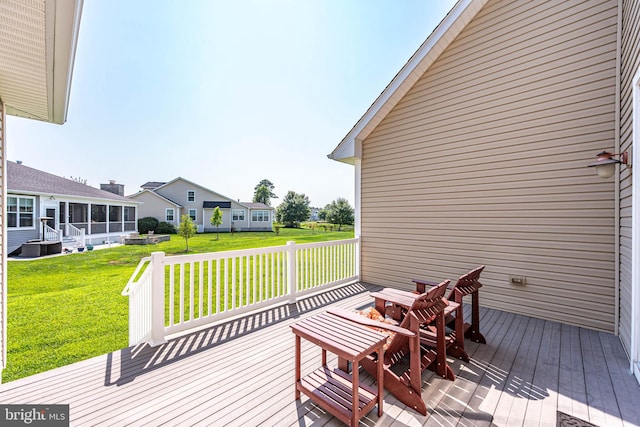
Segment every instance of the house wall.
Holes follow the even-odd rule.
[[[231,200],[231,208],[221,208],[222,214],[222,224],[218,227],[217,231],[222,232],[228,232],[231,230],[232,214],[232,210],[240,209],[245,211],[245,221],[233,221],[236,230],[241,229],[239,230],[249,231],[249,226],[250,210],[243,206]],[[212,226],[210,220],[213,214],[214,209],[201,209],[199,210],[204,214],[202,219],[204,226],[204,232],[216,232],[216,227]],[[214,193],[212,197],[210,192],[210,197],[205,200],[214,201],[229,201],[229,199]]]
[[[197,213],[195,224],[202,224],[206,227],[210,227],[209,218],[211,217],[203,214],[203,201],[232,201],[226,197],[185,181],[178,180],[164,186],[156,191],[159,194],[168,199],[176,202],[183,206],[183,214],[187,215],[190,209],[195,209]],[[195,191],[195,201],[189,202],[187,198],[187,192],[191,190]]]
[[[361,276],[364,281],[410,289],[413,278],[452,279],[483,263],[487,266],[482,277],[481,305],[606,331],[614,331],[615,319],[614,181],[601,179],[587,166],[599,151],[615,147],[617,1],[561,2],[490,1],[362,143],[361,180]],[[526,287],[509,284],[509,275],[526,276]]]
[[[180,209],[174,205],[148,192],[144,192],[131,199],[143,203],[138,209],[138,218],[151,217],[158,219],[158,221],[166,221],[165,210],[167,208],[174,208],[174,219],[173,224],[177,226],[179,224],[180,214]]]
[[[34,219],[34,227],[30,229],[11,230],[7,229],[7,245],[5,246],[8,254],[10,254],[17,249],[21,247],[21,245],[29,240],[40,238],[41,223],[38,219],[42,216],[40,208],[40,197],[28,196],[30,197],[34,197],[34,208],[35,212]],[[20,194],[14,193],[7,193],[10,195],[21,196]]]
[[[266,209],[261,209],[258,208],[254,209],[250,209],[248,213],[249,217],[248,216],[249,224],[249,231],[273,231],[273,219],[274,221],[275,210],[269,210],[269,221],[251,221],[252,216],[252,212],[255,211],[268,210]]]
[[[627,151],[632,145],[632,80],[640,66],[640,0],[623,0],[622,6],[621,56],[620,73],[620,151]],[[619,335],[625,349],[629,354],[631,343],[631,331],[632,271],[631,253],[632,247],[632,195],[631,172],[630,168],[622,167],[620,177],[621,181],[620,188],[620,310]]]

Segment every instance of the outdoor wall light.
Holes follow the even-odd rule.
[[[629,156],[628,151],[621,153],[612,153],[605,151],[603,151],[597,155],[597,160],[593,163],[588,165],[588,167],[595,167],[597,172],[598,176],[602,178],[610,178],[615,173],[615,164],[628,164]],[[614,159],[613,156],[620,156],[620,159]]]

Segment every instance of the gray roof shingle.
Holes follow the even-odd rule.
[[[113,193],[96,188],[61,177],[38,170],[15,162],[7,161],[7,184],[8,192],[16,192],[43,193],[55,195],[62,195],[83,197],[112,200],[132,203],[131,200]]]

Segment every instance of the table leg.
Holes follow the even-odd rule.
[[[351,368],[350,368],[348,360],[341,357],[338,357],[338,369],[342,370],[344,372],[349,373]]]
[[[301,354],[301,337],[296,334],[295,341],[295,400],[300,400],[300,392],[298,388],[298,384],[300,383],[301,377],[301,360],[300,362]]]
[[[384,362],[384,348],[382,344],[378,349],[377,356],[378,360],[377,367],[377,379],[376,379],[378,386],[378,403],[377,401],[378,409],[378,417],[381,417],[383,414],[383,388],[384,372],[383,368]]]
[[[352,403],[352,413],[351,426],[353,427],[358,426],[359,422],[360,415],[359,410],[359,396],[358,392],[359,388],[359,377],[358,360],[352,361],[353,365],[352,374],[352,394],[353,398]]]
[[[376,297],[375,300],[375,308],[383,317],[385,314],[385,310],[386,300],[382,298]]]

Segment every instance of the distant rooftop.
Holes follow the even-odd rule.
[[[147,182],[141,186],[142,189],[153,190],[167,183],[165,182],[161,182],[149,181],[151,182]]]
[[[45,172],[17,163],[11,161],[7,161],[7,187],[9,192],[43,193],[55,195],[64,195],[104,199],[131,202],[131,200],[108,191],[106,191],[62,177]]]
[[[246,206],[251,209],[273,209],[273,208],[263,203],[245,202],[239,202],[242,204]]]

